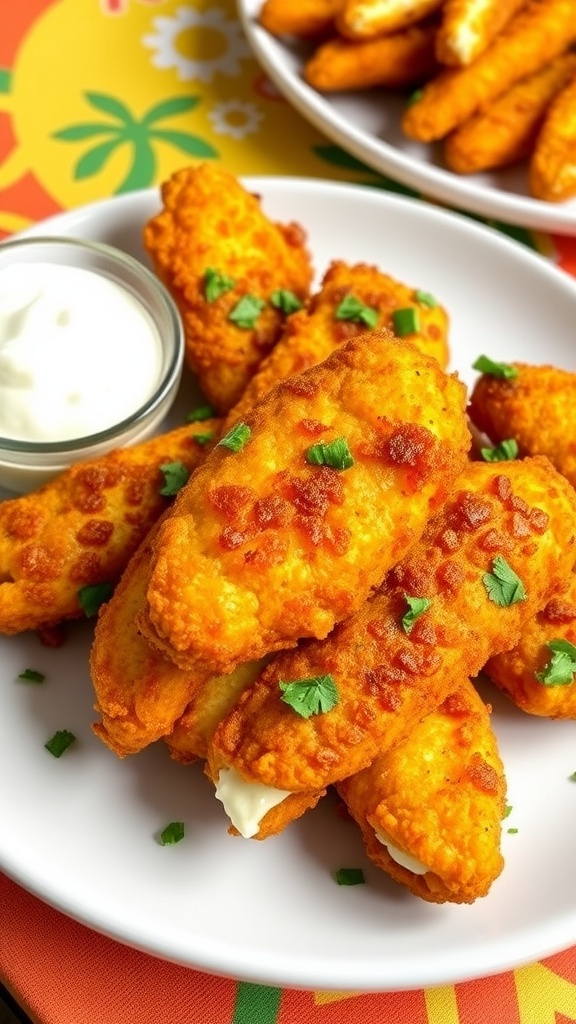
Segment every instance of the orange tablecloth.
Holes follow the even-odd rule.
[[[301,119],[278,95],[250,55],[230,0],[0,0],[0,239],[58,211],[132,189],[156,185],[172,171],[196,158],[221,162],[236,174],[295,174],[395,187],[370,169],[342,159],[343,153]],[[286,991],[210,976],[139,953],[93,932],[49,908],[0,873],[0,980],[38,1024],[156,1024],[163,1019],[178,1024],[329,1024],[353,1020],[415,1024],[557,1024],[576,1023],[576,947],[538,963],[488,979],[423,991],[380,994],[356,994]],[[576,240],[500,226],[576,276]],[[148,134],[134,128],[146,118]]]

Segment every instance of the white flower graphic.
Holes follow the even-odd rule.
[[[250,51],[239,23],[228,19],[225,12],[216,6],[203,12],[193,10],[189,7],[179,7],[173,17],[156,17],[152,22],[156,33],[142,37],[143,44],[153,50],[152,63],[160,69],[176,69],[180,81],[198,80],[209,83],[217,72],[234,78],[240,71],[240,59],[250,57]],[[202,53],[202,47],[211,35],[210,52]]]
[[[258,107],[252,103],[232,99],[218,104],[208,113],[208,117],[212,124],[214,132],[221,135],[226,135],[238,140],[250,134],[257,132],[264,115]]]

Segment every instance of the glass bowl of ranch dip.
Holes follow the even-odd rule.
[[[138,260],[108,245],[58,237],[36,237],[0,242],[0,486],[19,493],[32,490],[76,462],[95,458],[114,448],[133,444],[157,432],[176,396],[183,369],[184,351],[183,327],[175,304],[160,281]]]

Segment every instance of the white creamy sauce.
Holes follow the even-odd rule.
[[[260,823],[267,812],[285,799],[291,793],[258,783],[245,781],[234,768],[224,768],[220,770],[216,786],[216,798],[222,802],[226,813],[233,825],[244,838],[251,838],[259,832]]]
[[[398,864],[415,874],[420,875],[427,873],[430,869],[406,852],[392,845],[387,838],[376,829],[375,834],[379,842],[386,847],[391,858]]]
[[[0,436],[32,442],[62,441],[86,436],[110,427],[131,415],[150,397],[160,378],[162,354],[160,338],[151,317],[134,296],[120,285],[89,270],[40,262],[8,266],[0,272]]]

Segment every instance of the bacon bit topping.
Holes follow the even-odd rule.
[[[397,711],[402,705],[402,698],[397,684],[405,679],[404,674],[395,672],[388,666],[378,666],[373,669],[367,670],[364,674],[368,693],[372,696],[378,698],[378,703],[382,710],[393,712]]]
[[[256,495],[252,488],[235,485],[223,485],[210,491],[208,496],[211,503],[224,518],[231,522],[236,518],[238,514],[254,502]]]
[[[287,525],[290,519],[291,513],[291,508],[288,502],[279,496],[270,496],[268,497],[259,499],[255,502],[254,509],[255,516],[258,527],[262,530],[269,528],[279,528]]]
[[[445,700],[441,706],[441,710],[446,714],[455,717],[460,717],[467,714],[469,710],[469,703],[464,699],[460,693],[457,692],[452,694]]]
[[[576,620],[576,606],[560,598],[552,598],[545,607],[541,613],[542,619],[551,623],[568,623]]]
[[[317,395],[321,387],[320,383],[315,376],[295,376],[287,378],[282,382],[281,387],[290,392],[304,398],[312,398]]]
[[[437,538],[436,543],[443,553],[447,554],[456,552],[460,546],[460,542],[457,532],[450,528],[446,528]]]
[[[520,512],[514,511],[512,518],[512,533],[514,537],[519,538],[530,536],[531,532],[530,525],[527,519]]]
[[[264,567],[265,566],[281,564],[285,560],[288,549],[288,545],[287,541],[271,534],[266,534],[262,538],[258,548],[246,551],[244,555],[244,559],[247,564]]]
[[[453,503],[449,513],[450,521],[455,529],[473,532],[492,519],[492,509],[489,501],[481,496],[469,491],[463,491],[458,494]]]
[[[493,767],[487,763],[479,752],[475,752],[466,768],[466,773],[473,784],[482,791],[488,793],[497,793],[499,788],[499,778],[497,773]]]
[[[330,503],[340,505],[343,501],[343,484],[341,475],[328,467],[320,467],[313,475],[305,479],[295,477],[290,480],[289,491],[289,499],[298,510],[304,514],[314,514],[324,516]]]
[[[495,551],[509,550],[512,545],[511,539],[497,529],[492,528],[488,530],[485,535],[479,539],[479,548],[484,551],[491,553]]]
[[[369,635],[378,641],[385,640],[398,632],[398,628],[396,624],[386,619],[373,619],[368,623],[366,628]]]
[[[534,507],[529,510],[528,518],[534,532],[542,534],[546,531],[549,525],[550,518],[548,513],[538,507]]]
[[[506,503],[512,494],[512,485],[509,477],[501,474],[494,478],[493,485],[494,494],[499,498],[501,502]]]
[[[86,522],[76,534],[76,538],[79,544],[86,547],[91,546],[101,547],[108,543],[114,531],[114,525],[111,521],[90,519]]]
[[[451,594],[455,594],[465,581],[465,572],[462,566],[456,562],[448,561],[437,568],[436,577],[440,591]]]
[[[219,538],[219,545],[225,550],[233,550],[241,546],[247,539],[247,534],[230,526],[225,526],[221,532]]]
[[[314,419],[305,418],[300,421],[299,426],[302,430],[304,432],[312,436],[318,436],[329,428],[319,421]]]
[[[382,457],[386,458],[391,464],[419,469],[422,474],[428,472],[431,453],[436,446],[436,440],[434,436],[428,429],[417,424],[408,424],[400,425],[381,445]]]
[[[424,616],[416,620],[410,632],[410,638],[414,643],[430,646],[437,646],[438,642],[437,632],[433,624],[428,617]]]

